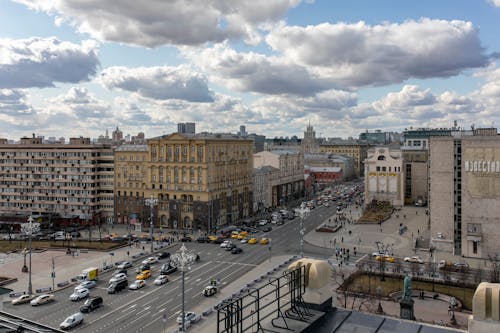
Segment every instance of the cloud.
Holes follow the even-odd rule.
[[[99,80],[106,88],[111,89],[117,88],[125,91],[134,92],[143,97],[160,100],[177,99],[193,102],[209,102],[213,101],[213,96],[207,85],[207,82],[204,76],[191,70],[185,65],[177,67],[162,66],[158,67],[140,67],[136,68],[118,67],[109,67],[102,71],[100,75]]]
[[[0,89],[0,115],[13,116],[11,117],[20,116],[32,115],[34,111],[31,105],[27,100],[27,96],[23,91],[19,90],[4,89]]]
[[[500,7],[500,0],[489,0],[489,1],[492,5],[496,7]]]
[[[25,5],[29,8],[55,15],[57,24],[66,21],[76,27],[78,31],[90,34],[94,38],[105,41],[110,41],[152,47],[168,44],[179,45],[198,45],[207,42],[218,42],[231,38],[237,38],[241,37],[256,42],[257,30],[261,24],[278,21],[286,12],[290,8],[299,4],[301,0],[255,0],[251,1],[243,0],[189,0],[149,1],[121,0],[118,5],[112,1],[87,0],[89,1],[71,0],[50,1],[44,0],[14,0]]]
[[[399,83],[410,78],[423,78],[446,77],[457,75],[467,69],[485,66],[489,61],[489,56],[485,55],[485,51],[480,42],[478,30],[471,22],[436,20],[423,18],[418,21],[410,20],[400,23],[387,23],[370,26],[363,22],[353,24],[341,23],[333,24],[327,23],[304,27],[280,25],[267,36],[266,41],[273,49],[295,64],[304,66],[320,77],[328,78],[345,87],[356,87]]]
[[[34,38],[16,40],[10,39],[0,39],[0,88],[8,88],[53,87],[56,82],[65,83],[76,83],[89,80],[96,72],[99,65],[97,54],[98,49],[96,43],[92,41],[84,41],[80,44],[61,41],[54,37],[48,38]]]
[[[185,52],[186,56],[199,67],[212,75],[212,80],[229,88],[242,92],[255,92],[274,95],[285,94],[308,96],[324,90],[331,89],[333,83],[309,72],[306,67],[288,62],[283,58],[267,56],[251,52],[245,53],[240,53],[232,49],[226,44],[219,44],[212,48]]]
[[[46,107],[49,113],[56,117],[60,114],[65,114],[76,119],[84,121],[91,120],[89,119],[103,121],[107,118],[109,119],[112,115],[110,105],[106,102],[96,99],[93,95],[89,93],[87,89],[83,87],[71,87],[66,94],[60,95],[49,100],[49,104]]]

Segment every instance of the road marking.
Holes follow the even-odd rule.
[[[198,282],[201,281],[201,278],[199,278],[194,282]]]
[[[146,307],[142,310],[136,313],[137,316],[139,314],[150,309],[151,307],[152,306],[148,306]]]
[[[237,262],[233,262],[221,261],[217,260],[214,262],[219,263],[230,264],[246,266],[250,266],[255,267],[259,265],[254,264],[250,264]]]
[[[192,286],[191,288],[185,289],[185,293],[186,293],[193,289]]]
[[[138,305],[136,304],[132,304],[132,305],[122,311],[122,313],[129,311],[129,310],[134,308]]]
[[[136,318],[128,323],[128,325],[130,325],[135,322],[139,320],[148,315],[149,315],[149,313],[145,313],[145,314],[141,316]]]

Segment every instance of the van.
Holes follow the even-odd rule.
[[[120,281],[112,283],[108,286],[107,290],[108,294],[113,294],[118,292],[128,287],[128,281],[126,280],[120,280]]]

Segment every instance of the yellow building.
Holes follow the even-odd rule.
[[[365,143],[352,142],[348,141],[335,141],[331,142],[320,143],[320,153],[329,153],[348,156],[354,158],[354,172],[356,177],[363,176],[364,172],[364,162],[367,157],[367,153],[369,145]]]
[[[200,134],[174,133],[147,140],[147,147],[126,152],[119,148],[115,153],[115,162],[117,167],[116,180],[116,214],[144,224],[150,214],[150,207],[145,205],[145,199],[156,198],[153,208],[153,222],[155,226],[177,229],[194,229],[211,230],[248,216],[252,214],[253,178],[252,140],[243,139],[237,136],[220,134]],[[142,159],[145,153],[144,162],[136,163],[136,158]],[[126,219],[122,217],[121,222],[126,223]],[[129,171],[127,175],[123,174],[125,170]],[[133,181],[129,181],[128,177],[133,177]],[[127,182],[127,188],[122,186]]]

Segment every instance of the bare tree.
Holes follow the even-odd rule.
[[[491,267],[491,275],[490,282],[493,283],[497,283],[499,282],[500,264],[500,259],[498,253],[493,255],[489,254],[488,255],[488,259],[490,263]]]

